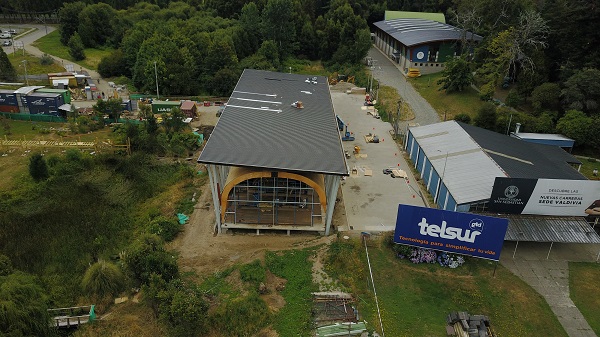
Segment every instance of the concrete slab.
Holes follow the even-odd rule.
[[[396,222],[398,203],[420,206],[426,205],[419,195],[419,188],[407,164],[402,155],[402,150],[392,139],[389,132],[392,128],[390,124],[375,118],[362,109],[364,101],[364,95],[347,94],[343,92],[332,91],[331,95],[335,111],[348,126],[348,130],[354,134],[356,141],[343,142],[343,149],[352,153],[355,146],[359,146],[362,154],[367,154],[366,158],[352,157],[346,160],[349,168],[357,167],[359,172],[343,181],[342,188],[348,223],[348,230],[378,232],[394,230]],[[409,179],[395,178],[383,174],[383,169],[392,167],[406,171]],[[367,143],[363,137],[369,133],[376,134],[380,139],[380,143]],[[365,169],[372,169],[372,176],[365,176]]]

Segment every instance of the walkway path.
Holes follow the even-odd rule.
[[[515,259],[512,259],[511,254],[504,254],[500,262],[512,272],[531,286],[540,294],[542,295],[561,324],[567,333],[569,337],[596,337],[596,335],[570,297],[569,282],[569,274],[568,261],[561,259],[553,259],[547,260],[545,254],[547,247],[531,247],[531,249],[521,249],[523,245],[519,245],[520,250]]]

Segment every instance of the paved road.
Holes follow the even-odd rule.
[[[380,81],[382,85],[384,85],[396,88],[401,96],[404,97],[415,113],[415,119],[411,121],[401,123],[401,129],[404,129],[408,123],[417,123],[421,125],[426,125],[440,122],[439,115],[423,97],[418,93],[402,74],[398,65],[394,63],[376,48],[372,47],[369,52],[369,56],[376,60],[375,64],[374,77]]]

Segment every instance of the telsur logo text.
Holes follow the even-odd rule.
[[[422,218],[421,222],[417,224],[420,228],[420,234],[426,236],[439,237],[452,240],[456,239],[460,241],[472,243],[474,242],[476,237],[481,234],[481,230],[472,230],[468,229],[463,232],[462,228],[451,227],[447,225],[446,221],[442,221],[441,226],[433,224],[429,224],[426,219],[427,218]],[[481,229],[483,226],[483,222],[481,222]]]

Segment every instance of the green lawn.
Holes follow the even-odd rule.
[[[485,103],[479,99],[479,95],[473,88],[467,88],[460,92],[455,92],[448,94],[444,91],[437,90],[440,86],[436,82],[442,77],[441,73],[437,73],[422,76],[414,79],[409,79],[409,81],[414,87],[432,106],[438,113],[442,121],[446,112],[446,120],[452,119],[455,115],[463,113],[470,115],[472,119],[476,116],[478,109]]]
[[[578,159],[582,162],[582,166],[581,167],[580,172],[584,175],[589,179],[594,180],[600,180],[600,174],[596,176],[593,175],[593,171],[594,169],[598,170],[599,173],[600,171],[600,162],[595,160],[585,159],[587,158],[578,157]]]
[[[569,262],[569,272],[570,294],[571,298],[583,315],[595,333],[600,336],[600,316],[597,311],[600,307],[600,264],[596,263],[582,262]]]
[[[44,52],[72,62],[92,70],[96,70],[99,63],[103,57],[108,55],[114,50],[111,48],[102,48],[104,49],[89,48],[85,49],[86,60],[76,61],[68,54],[68,47],[61,44],[59,31],[57,30],[37,40],[33,45]]]
[[[24,69],[22,65],[22,61],[26,60],[27,74],[31,75],[36,74],[45,74],[65,71],[65,68],[59,63],[55,63],[48,65],[42,65],[40,58],[27,53],[24,54],[19,52],[15,53],[12,53],[8,55],[10,61],[13,66],[17,71],[18,75],[21,76],[24,74]]]
[[[413,264],[406,260],[398,259],[387,245],[378,245],[373,243],[369,251],[381,313],[386,335],[399,337],[436,336],[445,335],[446,316],[452,311],[466,311],[472,314],[483,314],[489,316],[493,328],[499,336],[568,336],[542,297],[529,286],[501,265],[497,266],[495,277],[492,277],[495,263],[473,258],[468,259],[465,265],[456,269],[443,268],[436,264]],[[331,245],[331,254],[329,262],[332,271],[359,299],[359,310],[371,327],[378,327],[378,319],[370,284],[363,246],[358,243],[336,242]]]

